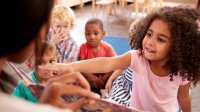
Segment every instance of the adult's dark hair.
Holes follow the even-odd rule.
[[[53,0],[16,0],[12,1],[6,0],[4,0],[0,2],[3,6],[4,4],[6,8],[1,7],[1,25],[2,29],[1,32],[0,51],[0,57],[14,54],[15,53],[26,47],[30,42],[36,38],[43,24],[48,22],[52,7],[53,7]]]
[[[5,0],[0,3],[6,7],[6,8],[1,7],[1,25],[0,25],[2,28],[1,32],[0,49],[0,57],[13,55],[14,54],[18,52],[27,46],[31,41],[36,40],[41,29],[44,24],[49,22],[49,20],[51,12],[54,2],[54,0],[15,0],[13,1]],[[16,82],[11,75],[3,70],[0,75],[0,89],[6,93],[10,93],[12,88],[16,86]]]
[[[134,25],[134,27],[131,31],[130,40],[130,44],[133,49],[137,49],[142,51],[142,42],[150,26],[154,20],[159,19],[169,24],[172,41],[172,45],[170,49],[170,59],[168,63],[169,68],[170,67],[172,75],[171,76],[173,79],[173,76],[178,74],[177,73],[179,72],[183,78],[187,78],[189,80],[195,85],[200,81],[200,32],[197,30],[198,28],[196,21],[198,19],[198,15],[196,10],[197,9],[180,6],[178,7],[164,7],[148,15],[143,19]]]

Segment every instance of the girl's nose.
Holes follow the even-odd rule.
[[[149,38],[147,42],[148,45],[153,46],[155,41],[156,40],[152,37],[153,38]]]

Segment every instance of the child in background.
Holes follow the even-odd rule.
[[[105,32],[103,28],[103,24],[101,20],[96,18],[92,18],[87,21],[85,27],[85,33],[86,43],[82,44],[80,48],[79,59],[80,60],[85,60],[100,57],[111,57],[116,55],[116,54],[112,46],[109,44],[103,41],[102,40],[105,35]],[[83,75],[87,78],[91,85],[92,89],[92,91],[101,94],[99,89],[104,89],[105,87],[105,85],[108,79],[112,73],[113,72],[109,72],[105,73],[95,73],[97,74],[89,73],[83,73]]]
[[[57,62],[57,54],[55,46],[51,44],[47,43],[43,43],[40,48],[37,55],[36,63],[35,64],[33,60],[35,60],[36,59],[32,58],[36,56],[33,56],[29,59],[27,60],[29,67],[32,67],[29,69],[33,69],[35,68],[34,65],[36,65],[36,70],[31,72],[30,74],[32,78],[36,84],[40,84],[38,83],[45,85],[45,84],[50,77],[51,79],[51,76],[44,76],[40,74],[37,70],[37,66],[42,65],[46,65],[53,64]],[[37,93],[37,91],[32,91],[26,86],[28,86],[30,85],[26,85],[21,81],[19,81],[18,84],[13,93],[13,96],[16,96],[24,99],[27,100],[37,103],[37,100],[39,96]],[[30,86],[30,87],[34,87],[32,86]]]
[[[52,23],[51,28],[47,36],[48,41],[56,46],[57,51],[58,55],[58,62],[61,63],[66,63],[76,61],[78,60],[79,46],[78,48],[77,44],[73,38],[71,37],[70,33],[71,27],[72,29],[75,25],[75,15],[72,9],[69,7],[65,5],[55,5],[52,12]]]
[[[141,110],[153,112],[178,112],[180,104],[182,112],[191,112],[191,99],[189,91],[190,81],[194,86],[200,82],[200,40],[200,35],[196,21],[198,19],[198,15],[195,9],[191,8],[183,7],[178,7],[164,7],[156,11],[149,14],[138,23],[137,22],[136,28],[130,41],[130,46],[134,49],[120,56],[111,57],[107,58],[103,57],[82,61],[75,62],[69,64],[55,65],[44,68],[42,68],[49,72],[50,71],[64,73],[66,68],[72,68],[76,71],[90,73],[109,72],[118,69],[122,69],[126,68],[130,66],[133,73],[132,82],[132,86],[131,101],[130,106]]]

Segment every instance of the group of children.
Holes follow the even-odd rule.
[[[111,45],[107,43],[102,41],[102,39],[105,35],[105,32],[103,28],[103,24],[101,20],[96,18],[91,18],[93,19],[88,20],[85,26],[85,37],[87,42],[82,44],[79,50],[79,47],[71,36],[70,31],[76,24],[75,14],[71,8],[65,5],[55,5],[52,11],[51,26],[49,31],[47,35],[46,42],[43,43],[37,52],[37,56],[32,56],[26,61],[26,65],[32,70],[33,70],[30,74],[31,78],[34,80],[35,84],[41,84],[45,86],[48,80],[57,76],[55,75],[49,76],[45,74],[41,74],[37,68],[42,65],[49,65],[57,63],[68,63],[81,60],[85,60],[98,57],[109,57],[117,55]],[[82,73],[89,82],[90,82],[93,93],[94,92],[101,94],[100,90],[105,88],[105,85],[112,72],[107,73],[102,73],[92,74]],[[40,96],[31,91],[29,87],[20,80],[12,95],[17,96],[30,101],[37,103],[37,99],[36,96]],[[36,58],[36,62],[33,61],[35,57]]]
[[[108,93],[107,98],[111,99],[120,104],[133,107],[142,110],[156,112],[178,112],[179,104],[183,112],[191,112],[191,102],[189,90],[190,83],[197,84],[200,80],[200,35],[196,21],[198,19],[198,15],[195,9],[193,9],[182,7],[165,7],[153,12],[149,14],[131,27],[130,45],[134,50],[129,51],[123,55],[117,56],[111,45],[101,40],[105,35],[102,21],[96,18],[93,18],[87,21],[85,27],[85,33],[86,43],[82,44],[79,48],[73,39],[70,34],[70,30],[75,24],[75,16],[73,12],[70,8],[63,5],[57,5],[53,8],[52,17],[52,25],[48,35],[47,40],[38,51],[34,69],[35,71],[31,73],[32,78],[34,79],[35,83],[42,83],[44,86],[50,78],[56,77],[56,74],[49,74],[46,76],[40,73],[36,66],[42,65],[52,65],[50,69],[46,66],[45,70],[57,72],[57,69],[52,69],[52,66],[59,68],[59,72],[64,72],[65,68],[71,68],[75,71],[80,71],[91,84],[92,91],[101,94],[100,90],[106,87]],[[20,81],[13,94],[15,96],[21,97],[29,101],[37,102],[37,100],[28,88]],[[66,63],[68,64],[57,65],[57,63]],[[120,77],[119,76],[123,70],[125,70]]]

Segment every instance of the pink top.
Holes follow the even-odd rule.
[[[79,57],[79,59],[83,60],[99,57],[111,57],[116,55],[116,54],[112,46],[111,45],[107,43],[102,41],[101,44],[101,49],[97,52],[93,51],[90,46],[86,43],[82,44],[80,48]]]
[[[147,59],[137,50],[132,50],[131,53],[131,64],[130,68],[131,68],[133,72],[132,79],[132,86],[131,101],[130,106],[138,109],[141,110],[153,112],[178,112],[178,101],[177,97],[179,86],[182,85],[189,83],[187,80],[182,81],[182,77],[179,76],[181,75],[175,76],[173,76],[173,81],[170,81],[170,76],[159,77],[152,72]]]

